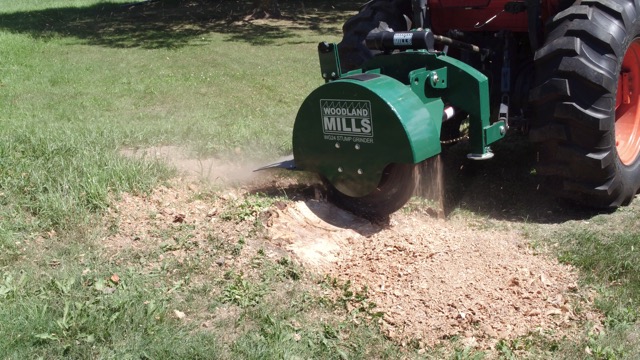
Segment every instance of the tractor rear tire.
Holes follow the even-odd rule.
[[[412,9],[410,0],[371,0],[363,6],[358,14],[347,20],[343,26],[343,39],[338,45],[338,50],[341,67],[343,72],[349,71],[360,67],[366,61],[372,58],[374,53],[366,47],[365,42],[366,37],[372,30],[380,28],[382,22],[395,31],[402,31],[409,30],[407,24],[407,19],[412,19]]]
[[[545,44],[535,54],[536,80],[530,96],[535,114],[530,139],[538,145],[538,160],[537,173],[545,178],[544,184],[557,195],[590,207],[611,208],[629,204],[640,187],[640,63],[640,9],[636,3],[626,0],[583,0],[555,15],[547,25],[547,38]]]
[[[419,178],[419,167],[415,164],[390,164],[384,169],[381,181],[376,189],[372,192],[362,197],[352,197],[344,194],[331,185],[328,181],[324,181],[328,191],[327,197],[329,201],[341,208],[368,219],[376,221],[388,218],[389,215],[403,207],[415,192]]]

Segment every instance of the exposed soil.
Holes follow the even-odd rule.
[[[441,340],[461,335],[469,345],[490,346],[499,339],[508,339],[534,332],[542,332],[570,327],[579,318],[572,309],[578,297],[576,275],[571,268],[533,250],[519,232],[505,224],[484,225],[463,219],[438,220],[428,215],[400,213],[393,214],[390,227],[382,228],[354,217],[324,202],[310,200],[306,202],[295,202],[280,210],[269,229],[270,236],[279,245],[296,254],[303,262],[340,279],[349,280],[358,288],[368,288],[370,298],[378,305],[377,309],[385,313],[382,324],[387,335],[400,341],[417,340],[426,345],[434,345]]]
[[[296,258],[310,271],[351,282],[355,290],[367,290],[370,300],[377,305],[375,310],[384,312],[380,325],[386,335],[399,342],[431,347],[455,336],[471,347],[490,349],[501,339],[509,339],[533,333],[549,336],[571,336],[576,325],[587,319],[598,322],[599,315],[591,310],[592,295],[578,286],[576,272],[569,266],[561,264],[542,248],[533,248],[523,233],[524,225],[512,221],[460,214],[441,219],[422,202],[417,202],[392,215],[388,224],[374,224],[335,207],[323,200],[322,193],[310,191],[308,196],[297,194],[256,215],[264,224],[264,232],[259,240],[272,252],[285,252]],[[119,231],[106,240],[107,247],[117,252],[127,248],[153,245],[162,240],[154,235],[159,229],[185,223],[192,225],[192,241],[201,242],[205,247],[207,234],[235,237],[245,229],[236,222],[220,220],[220,209],[232,205],[252,191],[270,189],[275,192],[294,185],[295,180],[274,180],[263,174],[260,182],[222,190],[205,199],[196,199],[193,195],[203,187],[195,178],[184,178],[167,187],[157,188],[150,196],[136,196],[125,194],[112,210],[112,220],[119,223]],[[222,179],[220,173],[231,174],[223,163],[218,168],[215,160],[209,160],[212,179]],[[185,165],[174,155],[169,160],[180,168]],[[180,249],[171,254],[178,258],[185,249]],[[583,310],[576,314],[577,305]]]

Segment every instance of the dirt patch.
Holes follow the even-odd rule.
[[[518,231],[499,224],[483,229],[485,225],[462,219],[439,220],[424,214],[398,212],[392,216],[390,225],[384,228],[353,216],[323,201],[308,200],[282,203],[265,211],[266,240],[270,255],[287,251],[312,271],[353,283],[354,290],[367,288],[370,299],[384,315],[381,324],[385,334],[399,342],[418,341],[421,346],[435,345],[454,336],[462,337],[471,347],[490,348],[500,339],[510,339],[533,332],[560,332],[574,325],[580,318],[573,309],[580,300],[573,269],[531,249]],[[195,200],[189,194],[197,191],[195,185],[187,187],[176,184],[172,187],[160,187],[148,196],[124,195],[119,203],[112,208],[111,221],[117,221],[119,231],[105,240],[105,244],[114,258],[122,251],[150,248],[165,248],[159,259],[171,257],[180,262],[188,251],[204,251],[215,259],[217,251],[209,240],[212,235],[230,239],[249,235],[246,225],[220,219],[220,209],[242,193],[229,193],[210,201]],[[175,236],[168,242],[162,234],[176,229],[188,223],[188,245],[180,244]],[[233,263],[237,266],[249,259],[228,257],[215,260],[229,266]]]
[[[577,276],[573,269],[531,249],[520,233],[502,224],[489,225],[458,218],[443,221],[427,215],[401,212],[392,215],[390,226],[383,228],[361,221],[350,221],[348,215],[329,204],[309,201],[292,203],[279,212],[268,230],[271,238],[285,248],[295,253],[301,261],[342,280],[350,280],[356,289],[367,288],[370,298],[385,315],[382,321],[383,329],[388,336],[402,342],[416,340],[425,345],[432,345],[455,336],[463,337],[467,344],[490,348],[498,339],[508,339],[534,332],[545,332],[570,327],[578,318],[573,309],[578,297]],[[331,225],[318,219],[344,219]]]
[[[249,222],[260,221],[265,229],[257,241],[272,255],[290,254],[311,271],[350,282],[355,291],[366,291],[375,309],[384,313],[380,325],[386,335],[400,343],[410,343],[421,347],[445,344],[453,337],[461,339],[466,346],[489,350],[501,339],[511,339],[533,333],[562,337],[573,332],[586,318],[597,321],[600,316],[591,310],[589,295],[577,286],[577,274],[571,267],[560,264],[542,249],[533,249],[522,233],[523,225],[505,220],[495,220],[467,215],[454,215],[445,220],[427,211],[402,210],[392,215],[388,225],[373,224],[335,207],[318,197],[312,196],[296,200],[284,200],[251,216]],[[199,245],[170,249],[162,255],[179,259],[192,248],[211,252],[212,257],[216,256],[210,240],[212,234],[221,238],[251,237],[247,223],[221,219],[221,210],[239,204],[253,189],[247,188],[208,193],[206,199],[192,195],[200,192],[200,186],[190,180],[182,180],[169,187],[158,188],[148,196],[125,195],[113,208],[110,221],[119,223],[118,232],[107,239],[106,246],[116,253],[128,248],[156,246],[164,241],[161,234],[165,231],[189,223],[189,241]],[[215,263],[233,261],[237,265],[248,259],[240,258],[219,259]],[[216,167],[212,162],[212,172],[229,174],[228,169]],[[272,179],[274,189],[286,186]]]

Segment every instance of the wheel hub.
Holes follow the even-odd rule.
[[[632,42],[626,52],[622,63],[621,70],[618,80],[618,87],[616,95],[616,112],[615,133],[616,149],[621,162],[625,165],[631,165],[636,159],[640,151],[640,42],[640,38],[636,38]]]

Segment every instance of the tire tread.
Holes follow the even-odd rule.
[[[539,147],[539,162],[537,172],[546,178],[548,183],[556,185],[552,189],[558,196],[596,207],[615,207],[629,203],[640,186],[640,171],[635,169],[633,174],[626,173],[617,157],[614,134],[615,114],[615,97],[620,66],[626,47],[637,32],[636,5],[620,0],[585,0],[556,14],[547,26],[548,36],[546,43],[535,54],[537,84],[531,91],[530,100],[536,112],[530,139]]]

